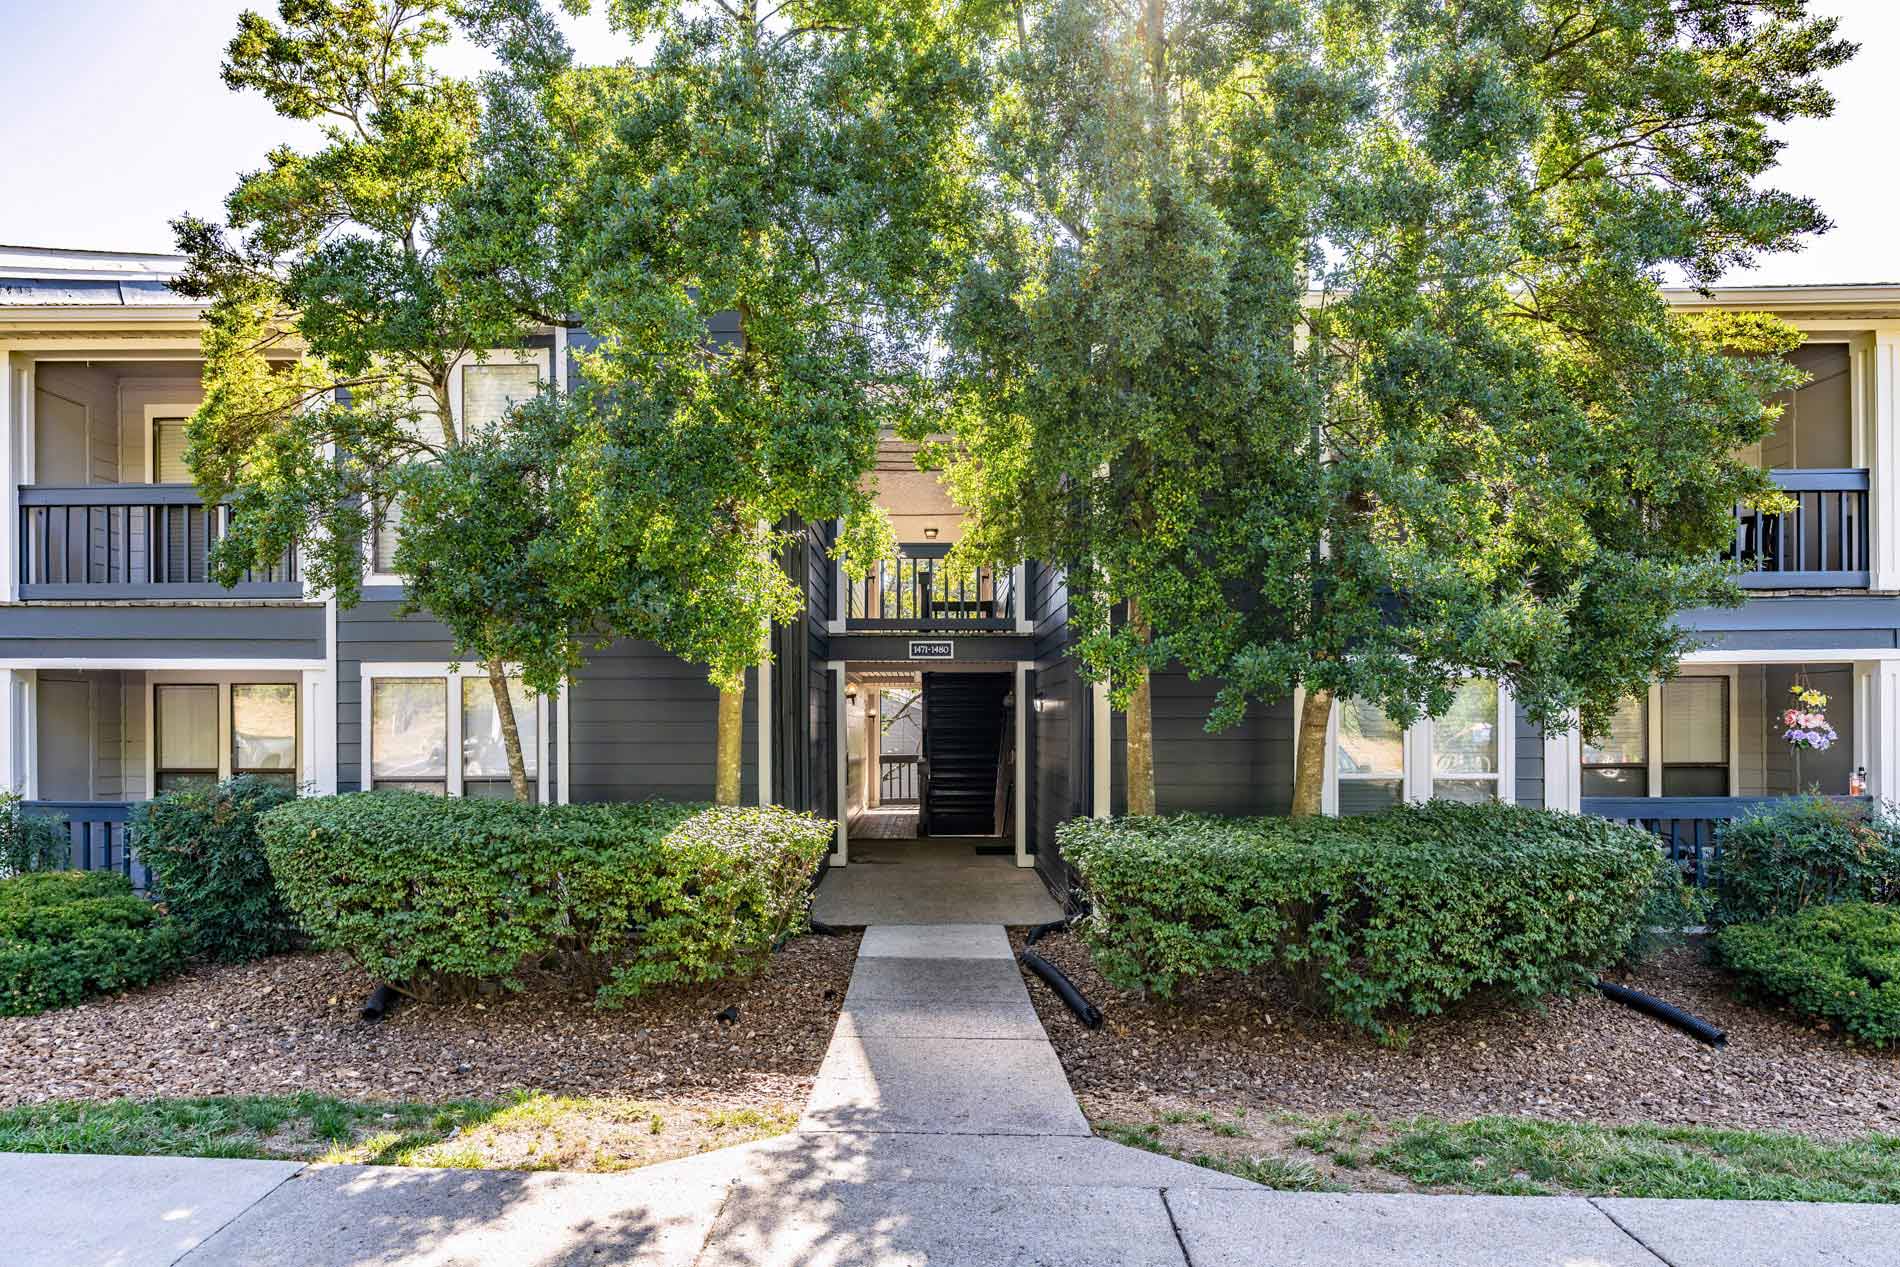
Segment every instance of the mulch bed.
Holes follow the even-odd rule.
[[[1161,1107],[1256,1108],[1317,1115],[1360,1111],[1381,1119],[1427,1115],[1458,1119],[1497,1114],[1598,1123],[1650,1123],[1786,1130],[1829,1139],[1900,1131],[1900,1053],[1861,1049],[1791,1014],[1742,1002],[1724,972],[1706,963],[1697,947],[1678,948],[1641,970],[1608,978],[1663,998],[1728,1030],[1728,1047],[1716,1051],[1593,992],[1551,1002],[1543,1013],[1475,1002],[1417,1026],[1404,1046],[1392,1048],[1301,1011],[1283,989],[1237,981],[1202,983],[1172,1005],[1115,990],[1094,970],[1079,936],[1064,934],[1040,940],[1036,949],[1070,976],[1107,1017],[1099,1031],[1083,1029],[1050,989],[1031,979],[1031,996],[1084,1108],[1094,1119],[1145,1122]]]
[[[789,943],[756,978],[661,993],[614,1011],[595,1010],[586,1000],[542,991],[437,1005],[405,1004],[376,1024],[358,1018],[372,983],[339,954],[285,955],[239,966],[202,966],[168,983],[33,1017],[0,1019],[0,1107],[48,1100],[288,1094],[305,1090],[351,1100],[441,1100],[490,1097],[518,1089],[688,1102],[802,1104],[834,1028],[856,954],[858,935],[808,936]],[[738,1020],[722,1023],[714,1014],[737,1005]]]

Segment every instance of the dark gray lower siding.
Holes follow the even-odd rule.
[[[718,695],[703,667],[689,664],[650,644],[624,641],[587,657],[586,666],[570,688],[572,801],[616,801],[649,799],[710,800],[714,790]],[[746,804],[757,801],[758,690],[756,673],[747,674],[741,797]]]
[[[1545,778],[1544,737],[1540,729],[1533,724],[1520,706],[1516,711],[1515,726],[1515,800],[1518,805],[1540,808],[1545,806]]]
[[[1283,815],[1291,810],[1294,720],[1291,699],[1251,705],[1241,725],[1210,734],[1205,727],[1220,685],[1213,680],[1192,681],[1184,672],[1162,672],[1151,676],[1157,809],[1164,814],[1195,812],[1235,815]],[[1126,715],[1118,710],[1112,716],[1111,775],[1113,813],[1126,813]]]
[[[248,606],[153,606],[131,603],[75,606],[31,604],[0,606],[0,658],[20,660],[42,659],[321,660],[326,658],[324,608],[320,605]]]

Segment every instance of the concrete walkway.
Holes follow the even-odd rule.
[[[976,922],[999,925],[1028,926],[1061,919],[1064,913],[1033,868],[1018,868],[1011,856],[979,855],[974,841],[933,839],[918,841],[877,840],[851,843],[851,864],[829,870],[819,884],[813,908],[814,919],[841,927]]]
[[[979,1267],[1699,1267],[1889,1267],[1900,1262],[1900,1208],[1759,1203],[1352,1195],[1280,1193],[1092,1137],[1035,1015],[1001,926],[873,927],[865,937],[839,1025],[798,1129],[784,1137],[619,1175],[456,1171],[147,1158],[0,1155],[0,1263],[17,1267],[878,1267],[928,1264]]]

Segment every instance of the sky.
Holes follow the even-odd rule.
[[[6,192],[0,195],[0,244],[159,252],[172,250],[168,223],[186,211],[214,218],[239,172],[257,167],[271,145],[299,137],[297,126],[276,117],[260,97],[226,90],[217,69],[239,12],[247,7],[275,11],[268,0],[0,0],[0,27],[9,37],[0,50],[0,153],[8,156]],[[1900,171],[1885,150],[1894,120],[1900,119],[1900,0],[1815,0],[1814,10],[1842,17],[1845,34],[1863,44],[1861,55],[1828,80],[1839,102],[1833,118],[1790,127],[1776,185],[1815,196],[1837,227],[1799,252],[1765,260],[1757,269],[1723,279],[1732,284],[1900,282],[1900,232],[1895,231]],[[587,62],[617,61],[628,47],[596,14],[567,24],[571,40]],[[472,67],[480,54],[464,49],[465,66]]]

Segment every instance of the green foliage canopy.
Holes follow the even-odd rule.
[[[1681,609],[1739,601],[1724,550],[1735,504],[1779,505],[1768,479],[1732,456],[1773,424],[1763,399],[1793,382],[1779,356],[1797,337],[1768,319],[1695,318],[1670,305],[1659,287],[1673,276],[1700,286],[1826,226],[1810,199],[1761,187],[1778,151],[1771,126],[1832,109],[1819,77],[1854,52],[1803,0],[1149,0],[1025,2],[982,133],[993,195],[980,264],[965,278],[954,317],[954,438],[937,451],[972,518],[962,550],[992,560],[1038,557],[1066,567],[1084,662],[1125,696],[1141,669],[1172,661],[1227,679],[1214,725],[1299,687],[1377,701],[1399,722],[1444,709],[1464,676],[1504,679],[1539,723],[1600,725],[1628,690],[1672,670],[1687,641],[1673,620]],[[1133,599],[1156,636],[1111,615]]]

